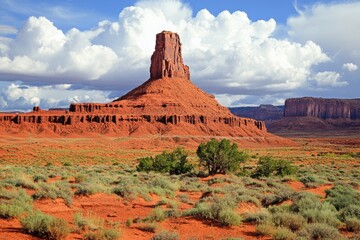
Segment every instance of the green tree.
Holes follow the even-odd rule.
[[[189,172],[193,169],[193,164],[189,163],[187,158],[188,156],[186,152],[182,148],[178,148],[171,153],[165,152],[154,157],[149,157],[141,158],[137,167],[137,171],[143,171],[147,172],[152,171],[164,173],[175,174],[177,175],[182,174]]]
[[[290,175],[296,173],[297,169],[296,167],[291,164],[291,162],[283,160],[278,160],[274,159],[270,156],[264,156],[259,159],[257,168],[256,169],[253,175],[255,177],[268,177],[272,175],[281,176]]]
[[[239,169],[239,164],[245,162],[249,156],[244,152],[239,152],[237,144],[233,143],[233,144],[227,139],[223,139],[219,141],[215,139],[212,139],[206,143],[202,143],[198,146],[197,153],[199,160],[200,165],[206,168],[211,176],[212,174],[220,173],[233,172]]]

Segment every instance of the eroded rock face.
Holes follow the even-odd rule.
[[[150,79],[175,78],[183,78],[190,79],[189,67],[183,64],[181,49],[181,44],[180,39],[177,33],[166,31],[156,34],[156,43],[155,50],[151,58],[150,75]]]
[[[267,132],[264,122],[252,119],[235,117],[227,108],[220,105],[213,96],[196,87],[190,80],[189,68],[183,64],[180,39],[176,33],[164,31],[156,35],[156,47],[151,59],[150,79],[144,83],[118,99],[109,103],[81,103],[71,104],[68,110],[54,110],[48,111],[42,110],[38,107],[34,107],[33,112],[20,114],[0,114],[0,126],[4,126],[7,131],[30,129],[29,131],[36,132],[47,130],[60,134],[90,132],[103,133],[112,133],[118,136],[141,135],[182,135],[191,136],[196,135],[247,137],[257,137],[257,141],[269,142],[264,138],[268,136],[275,141],[282,141]]]
[[[284,116],[287,117],[303,117],[301,116],[315,117],[323,119],[350,119],[355,120],[360,119],[360,99],[331,99],[317,98],[306,97],[302,98],[297,98],[287,99],[285,102]]]

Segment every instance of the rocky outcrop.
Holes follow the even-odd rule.
[[[156,48],[151,58],[150,79],[130,92],[110,103],[76,103],[70,105],[69,109],[55,109],[50,111],[42,110],[38,107],[34,107],[32,112],[19,114],[0,114],[0,126],[4,126],[7,131],[30,129],[29,131],[38,131],[46,129],[59,134],[90,132],[101,133],[111,133],[119,136],[160,134],[161,135],[200,135],[246,137],[256,137],[259,142],[280,141],[282,140],[268,133],[264,122],[248,118],[241,118],[234,115],[226,108],[220,105],[213,96],[196,87],[190,80],[189,68],[183,64],[180,39],[176,33],[164,31],[156,35]]]
[[[190,79],[189,67],[183,64],[180,39],[177,33],[166,31],[156,34],[156,43],[155,50],[151,58],[150,75],[150,79],[175,78],[183,78]]]
[[[360,99],[331,99],[317,98],[305,97],[303,98],[297,98],[287,99],[285,102],[284,117],[301,117],[306,116],[311,117],[315,117],[326,120],[329,119],[347,119],[356,120],[360,119]]]

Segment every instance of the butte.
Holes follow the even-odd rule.
[[[188,136],[221,136],[241,138],[260,143],[276,141],[278,143],[284,140],[267,132],[264,122],[235,116],[229,110],[218,103],[213,95],[208,94],[197,87],[191,82],[189,67],[184,64],[181,50],[182,46],[178,34],[166,31],[157,34],[155,50],[151,58],[150,77],[146,82],[119,98],[109,103],[77,103],[71,104],[68,110],[42,110],[38,107],[34,107],[33,112],[17,114],[4,113],[0,114],[0,130],[10,133],[19,133],[23,132],[36,133],[53,133],[60,135],[91,133],[97,133],[118,136],[147,136],[151,135]]]

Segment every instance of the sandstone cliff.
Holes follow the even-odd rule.
[[[100,104],[94,103],[83,103],[71,104],[68,110],[56,110],[48,111],[35,107],[32,112],[21,114],[0,114],[0,126],[9,132],[16,132],[27,131],[35,133],[45,131],[53,132],[60,134],[91,132],[106,134],[112,134],[124,136],[133,135],[200,135],[246,137],[256,137],[262,141],[269,141],[262,138],[267,137],[281,141],[267,132],[264,122],[246,118],[240,118],[235,116],[226,108],[220,105],[213,96],[204,92],[191,83],[189,69],[182,61],[180,37],[175,33],[164,31],[156,35],[156,43],[155,50],[151,58],[150,79],[143,84],[113,102]]]
[[[350,119],[355,120],[360,119],[360,99],[331,99],[317,98],[306,97],[302,98],[294,98],[285,100],[285,104],[284,117],[295,117],[306,116],[315,117],[323,119]]]

